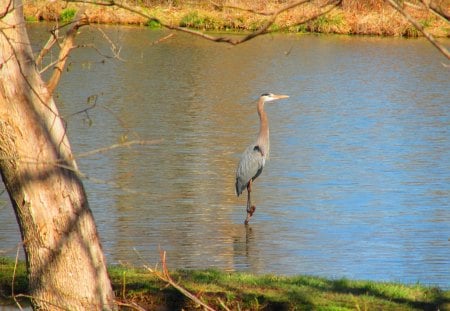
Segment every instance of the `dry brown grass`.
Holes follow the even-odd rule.
[[[270,30],[296,31],[349,34],[395,36],[419,36],[418,32],[383,0],[343,0],[342,4],[325,15],[313,20],[307,21],[313,16],[317,15],[320,11],[319,7],[323,0],[317,0],[309,4],[302,5],[280,15]],[[237,7],[249,9],[260,12],[272,12],[289,2],[285,0],[270,0],[260,1],[246,0],[188,1],[165,0],[165,1],[136,0],[127,2],[132,5],[140,5],[150,15],[155,17],[168,24],[179,25],[187,20],[192,21],[188,26],[208,30],[255,30],[263,24],[268,17],[230,7]],[[97,6],[87,6],[86,12],[93,23],[119,24],[131,24],[144,25],[147,21],[142,17],[118,8]],[[60,1],[50,2],[42,0],[31,0],[25,3],[25,14],[29,20],[56,20],[65,9],[79,7],[79,5]],[[405,9],[425,27],[427,31],[438,37],[450,37],[450,25],[429,12],[416,0],[417,9],[406,5]],[[450,0],[435,0],[442,2],[445,7]],[[222,8],[215,7],[212,2],[225,6]]]

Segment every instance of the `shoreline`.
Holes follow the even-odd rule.
[[[422,310],[450,310],[450,290],[418,284],[404,284],[396,282],[384,282],[326,278],[306,275],[286,276],[269,274],[261,275],[239,272],[229,272],[213,269],[203,270],[180,270],[170,271],[171,276],[178,284],[201,300],[217,310],[222,310],[224,305],[233,310],[356,310]],[[175,289],[159,279],[153,274],[142,268],[118,266],[109,266],[108,271],[118,304],[126,307],[133,303],[150,310],[198,310],[198,306]],[[21,304],[27,305],[28,285],[26,269],[24,261],[19,261],[17,267],[13,258],[0,257],[0,306],[16,306],[12,291],[21,298]]]
[[[377,36],[400,37],[422,37],[421,33],[410,24],[398,13],[387,5],[382,5],[373,9],[353,7],[349,5],[336,8],[312,21],[301,22],[318,13],[315,7],[301,6],[280,14],[273,25],[269,28],[269,32],[280,33],[310,33]],[[227,8],[219,10],[200,1],[198,6],[186,5],[172,6],[166,5],[132,7],[157,19],[166,25],[184,27],[200,31],[227,32],[239,33],[255,31],[262,26],[268,17],[255,14],[245,11]],[[161,28],[162,26],[156,21],[149,21],[138,14],[115,7],[110,7],[61,2],[57,1],[51,3],[41,0],[24,3],[24,12],[25,20],[29,22],[45,21],[66,23],[70,21],[79,9],[84,9],[90,23],[99,24],[128,25],[144,26],[152,28]],[[414,16],[429,33],[438,38],[450,38],[450,25],[435,15],[425,10],[406,8],[410,14]],[[260,11],[273,11],[275,8],[268,6]]]

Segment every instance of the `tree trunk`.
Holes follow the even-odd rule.
[[[85,309],[92,310],[115,309],[114,296],[108,276],[104,257],[93,218],[82,183],[76,173],[76,164],[73,158],[63,122],[60,117],[54,102],[36,69],[23,18],[22,8],[20,1],[0,0],[0,171],[15,212],[22,236],[29,277],[30,292],[34,309],[56,310],[60,309],[81,310]]]

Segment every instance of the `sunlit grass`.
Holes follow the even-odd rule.
[[[450,310],[450,290],[444,291],[437,288],[423,286],[419,284],[407,285],[403,284],[342,279],[330,279],[312,276],[253,275],[249,273],[227,272],[211,269],[206,270],[178,270],[171,273],[173,279],[186,289],[203,301],[220,310],[222,303],[232,310],[373,310]],[[190,301],[173,288],[169,287],[155,276],[144,269],[131,267],[111,266],[109,272],[117,299],[123,302],[135,302],[150,310],[160,307],[171,309],[178,309],[192,310],[196,308],[195,304]],[[4,297],[11,296],[13,276],[15,294],[26,293],[27,285],[26,271],[24,263],[20,262],[14,276],[14,260],[0,258],[0,292]]]

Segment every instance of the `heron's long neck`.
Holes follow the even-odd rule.
[[[262,145],[266,148],[267,148],[266,152],[268,153],[269,145],[269,128],[267,115],[265,111],[264,110],[264,103],[261,99],[258,103],[257,107],[257,111],[260,118],[260,126],[257,144]]]

